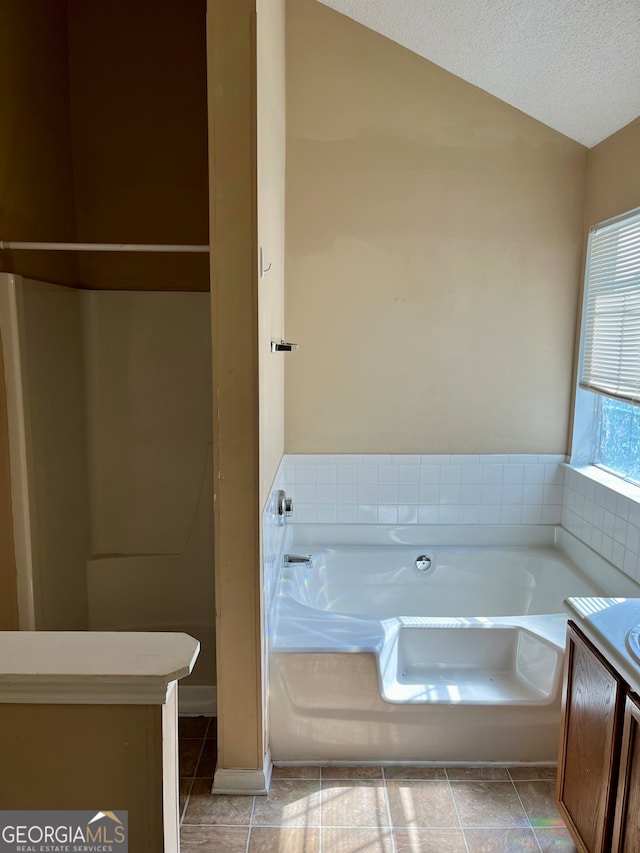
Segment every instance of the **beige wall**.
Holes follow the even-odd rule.
[[[66,4],[57,0],[27,3],[22,0],[4,0],[0,5],[0,185],[0,239],[17,241],[50,240],[66,241],[75,239],[75,220],[71,147]],[[0,252],[0,270],[67,284],[77,282],[76,256],[68,253],[17,252]]]
[[[401,47],[312,0],[289,0],[287,7],[287,335],[302,344],[286,367],[286,451],[291,452],[562,452],[566,451],[573,341],[578,290],[586,149]]]
[[[0,239],[103,242],[208,243],[208,222],[205,0],[91,0],[41,0],[37,3],[3,0],[0,10],[0,214]],[[209,290],[207,255],[89,254],[0,251],[0,271],[16,272],[32,278],[97,289]]]
[[[128,0],[99,0],[88,5],[80,0],[40,0],[37,4],[14,0],[2,0],[0,16],[0,240],[72,240],[208,243],[205,0],[142,0],[132,5]],[[0,271],[16,272],[35,279],[109,289],[208,290],[208,256],[110,255],[17,251],[0,253]],[[15,605],[13,561],[3,560],[0,597],[7,620]],[[8,455],[6,436],[0,431],[0,448]],[[11,531],[10,517],[4,517],[3,530]],[[76,224],[76,201],[80,215]]]
[[[208,238],[205,0],[90,0],[69,0],[69,59],[71,86],[73,153],[78,241],[207,244]],[[79,255],[80,280],[85,287],[104,289],[205,290],[209,288],[207,255],[80,254]]]
[[[81,296],[86,384],[86,428],[90,497],[92,515],[90,552],[94,555],[179,554],[185,550],[200,498],[212,436],[211,413],[211,342],[208,294],[83,292]]]
[[[259,471],[257,202],[256,169],[256,97],[255,93],[256,39],[255,0],[208,1],[207,18],[208,92],[210,188],[211,304],[213,329],[214,541],[218,708],[218,773],[226,769],[262,769],[266,746],[263,729],[260,605],[261,601]]]
[[[585,226],[587,230],[591,225],[634,208],[640,206],[640,117],[593,148],[589,153],[585,210]]]
[[[130,850],[142,853],[177,853],[174,845],[164,843],[163,784],[163,734],[169,734],[164,718],[166,706],[124,705],[72,705],[0,704],[0,751],[4,771],[0,776],[0,799],[3,809],[92,810],[111,807],[128,811]]]
[[[208,58],[211,261],[211,293],[213,329],[214,435],[214,505],[218,698],[218,774],[227,769],[263,769],[266,749],[262,612],[263,583],[259,521],[283,451],[283,357],[270,352],[270,339],[283,336],[284,254],[284,0],[238,0],[224,4],[208,0]],[[272,268],[261,281],[258,277],[258,241],[263,248],[266,265]]]
[[[276,472],[284,451],[284,377],[286,354],[270,353],[270,341],[285,339],[284,316],[284,207],[285,185],[285,0],[257,0],[257,111],[258,241],[263,251],[264,265],[271,268],[258,283],[260,432],[260,506],[264,508]]]
[[[142,0],[133,4],[125,0],[91,2],[52,0],[2,0],[0,12],[0,239],[10,240],[183,242],[208,243],[208,210],[205,21],[205,0]],[[34,279],[88,287],[187,290],[208,290],[208,256],[108,255],[80,255],[81,271],[75,252],[0,252],[0,271],[15,272]],[[8,475],[5,470],[2,528],[6,533],[0,577],[0,617],[9,629],[15,616],[15,572],[8,539],[11,526]],[[8,456],[7,432],[0,427],[0,456]],[[81,214],[76,226],[76,200]]]
[[[17,591],[11,493],[11,485],[6,398],[6,390],[2,341],[0,339],[0,630],[17,630],[18,624]]]
[[[58,0],[43,0],[37,4],[14,0],[4,0],[0,5],[0,184],[0,240],[74,240],[75,220],[71,149],[66,7]],[[6,396],[3,369],[0,376],[0,629],[17,628],[17,600],[12,529],[8,437],[6,421]],[[65,283],[75,283],[77,279],[76,256],[66,253],[0,252],[0,270]]]
[[[87,402],[86,421],[91,527],[91,545],[86,555],[89,626],[91,630],[183,630],[201,641],[202,651],[187,684],[215,684],[215,661],[213,565],[212,430],[210,302],[208,293],[92,292],[81,292]]]
[[[87,630],[87,596],[85,562],[89,546],[89,512],[85,445],[86,431],[80,293],[70,288],[25,279],[17,287],[17,295],[25,418],[32,564],[36,630]]]
[[[285,217],[285,156],[286,152],[285,97],[285,0],[256,0],[257,22],[256,54],[257,84],[257,184],[258,241],[263,253],[263,267],[268,270],[258,282],[259,411],[259,506],[262,511],[268,502],[274,479],[284,452],[284,380],[286,353],[271,353],[271,341],[285,339],[284,315],[285,259],[284,233]],[[268,662],[268,645],[261,629],[262,647],[263,707],[267,708]],[[269,737],[267,718],[263,715],[263,735],[266,743]],[[264,564],[265,543],[261,541],[261,571]],[[264,592],[262,592],[261,624],[264,624]],[[260,589],[265,590],[264,578],[260,577]]]

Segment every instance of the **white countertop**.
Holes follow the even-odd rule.
[[[629,631],[640,623],[640,598],[594,598],[569,598],[564,602],[565,610],[569,613],[570,617],[585,635],[626,681],[633,691],[640,694],[640,662],[631,653],[626,642]]]
[[[163,704],[176,681],[190,673],[201,648],[198,641],[184,633],[138,632],[0,632],[0,703],[129,704]]]

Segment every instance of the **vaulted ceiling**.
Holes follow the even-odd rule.
[[[402,45],[590,148],[640,115],[640,0],[323,0],[319,1]]]

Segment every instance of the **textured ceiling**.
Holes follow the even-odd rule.
[[[640,0],[321,0],[321,2],[391,39],[590,148],[640,115]]]

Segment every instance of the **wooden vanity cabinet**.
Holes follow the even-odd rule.
[[[557,792],[557,805],[580,853],[610,853],[612,839],[626,689],[625,683],[605,659],[579,631],[571,621],[568,626],[567,651]],[[640,851],[639,846],[620,849]]]
[[[614,822],[612,850],[618,853],[640,853],[640,706],[638,697],[629,694],[626,698],[620,760],[620,771]]]

